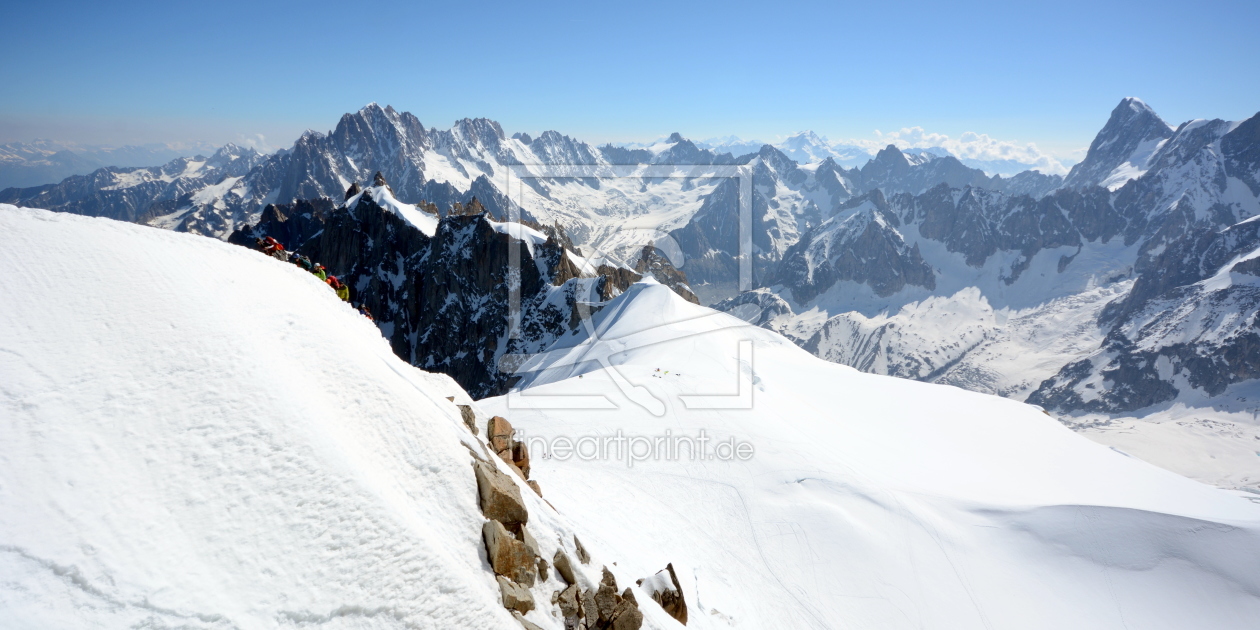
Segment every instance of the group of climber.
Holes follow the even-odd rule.
[[[296,252],[288,251],[273,237],[268,236],[256,239],[256,245],[265,254],[287,262],[292,263],[314,275],[333,289],[339,298],[348,303],[350,302],[350,291],[349,286],[342,282],[335,276],[328,275],[326,268],[320,263],[312,262],[309,257]],[[361,304],[356,307],[359,312],[370,320],[374,320],[366,304]]]

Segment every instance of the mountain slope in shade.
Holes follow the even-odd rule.
[[[542,456],[537,465],[557,487],[548,500],[643,569],[668,559],[678,571],[699,628],[1125,628],[1250,628],[1260,611],[1260,505],[1162,470],[1082,438],[1029,405],[959,389],[873,375],[820,360],[776,334],[682,301],[659,284],[638,283],[595,316],[592,327],[606,345],[567,339],[527,364],[520,395],[482,401],[489,412],[515,414],[543,444],[555,437],[697,437],[703,429],[716,445],[731,439],[754,446],[750,460],[697,460],[662,457],[581,460]],[[660,417],[641,405],[644,391],[624,388],[595,358],[609,353],[621,377],[666,404]],[[617,408],[555,409],[575,395],[602,395]],[[727,395],[725,409],[688,406],[680,395]],[[735,403],[737,393],[750,394],[748,404]]]

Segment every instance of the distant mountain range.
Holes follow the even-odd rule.
[[[843,142],[832,142],[811,131],[801,131],[771,145],[802,165],[817,162],[830,158],[843,167],[860,167],[875,155],[880,147],[867,144],[860,145]],[[902,145],[901,149],[908,155],[920,155],[929,154],[935,157],[954,157],[966,166],[981,170],[991,175],[1001,174],[1008,177],[1029,170],[1038,170],[1050,175],[1058,174],[1052,170],[1047,172],[1044,163],[992,156],[981,159],[959,155],[941,146],[911,147]],[[729,152],[736,155],[754,152],[766,143],[758,141],[746,141],[735,136],[696,141],[697,146],[721,152]],[[648,143],[627,146],[649,146],[653,143]]]
[[[595,146],[554,131],[508,136],[495,121],[465,118],[449,129],[426,128],[414,115],[374,104],[344,115],[331,132],[306,132],[291,148],[266,156],[230,145],[207,157],[180,158],[158,168],[105,168],[52,185],[0,190],[0,202],[134,221],[222,238],[263,218],[265,208],[324,199],[331,214],[353,185],[370,183],[379,171],[399,204],[422,204],[439,221],[473,204],[498,223],[517,212],[523,221],[564,236],[564,251],[627,270],[639,263],[648,244],[666,256],[700,300],[775,330],[824,358],[876,372],[950,384],[1027,400],[1075,416],[1137,413],[1192,398],[1217,404],[1260,374],[1254,257],[1260,244],[1252,218],[1260,214],[1260,121],[1196,120],[1172,128],[1141,100],[1129,98],[1117,106],[1082,160],[1064,178],[1028,170],[1011,177],[992,176],[934,148],[900,150],[890,145],[850,167],[850,155],[811,133],[799,134],[778,145],[745,146],[735,138],[701,144],[676,134],[644,146]],[[754,292],[739,292],[739,182],[716,174],[732,166],[751,175]],[[584,164],[573,178],[542,169]],[[441,350],[426,347],[423,360],[442,365]],[[670,170],[671,177],[645,176],[647,168]]]
[[[27,187],[59,182],[73,175],[85,175],[104,166],[135,167],[163,164],[180,157],[213,152],[215,147],[206,143],[195,143],[183,145],[158,144],[132,145],[119,147],[85,146],[47,140],[36,140],[31,142],[13,142],[0,145],[0,189],[12,187]]]

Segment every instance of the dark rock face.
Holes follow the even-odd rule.
[[[700,209],[685,226],[670,233],[687,257],[685,267],[691,280],[697,282],[722,282],[738,278],[739,230],[739,186],[735,179],[727,179],[717,186],[713,193],[706,197]]]
[[[934,289],[935,285],[934,273],[921,256],[917,246],[908,246],[895,228],[899,221],[895,215],[888,212],[882,195],[877,191],[842,207],[839,214],[808,233],[795,245],[790,248],[769,283],[783,285],[791,290],[794,299],[801,304],[807,302],[840,281],[846,280],[868,285],[880,296],[891,295],[909,284]]]
[[[476,398],[505,392],[511,372],[500,370],[499,360],[506,355],[540,351],[577,322],[574,302],[620,292],[640,277],[629,270],[590,278],[572,278],[553,285],[565,249],[553,231],[545,242],[531,249],[524,243],[496,230],[484,214],[443,217],[432,238],[374,202],[366,193],[354,208],[332,208],[327,200],[268,206],[257,224],[236,232],[229,241],[249,246],[259,237],[274,236],[290,249],[319,262],[351,288],[351,302],[367,304],[396,354],[418,367],[451,375]],[[512,248],[521,261],[520,318],[516,328],[510,316],[508,275]]]
[[[674,267],[670,260],[660,250],[649,244],[643,248],[634,266],[634,271],[643,276],[650,275],[685,299],[695,304],[699,304],[699,300],[687,283],[687,276],[681,271]]]
[[[320,263],[351,288],[351,302],[366,305],[397,355],[420,368],[449,374],[476,398],[500,394],[510,385],[512,366],[503,357],[542,351],[556,339],[581,323],[577,301],[605,302],[643,277],[632,269],[602,265],[593,272],[578,270],[571,260],[572,246],[562,228],[535,225],[548,239],[532,247],[496,228],[476,198],[439,220],[431,237],[376,202],[373,196],[389,185],[380,183],[358,194],[354,205],[336,207],[327,198],[266,207],[257,224],[234,232],[228,241],[250,247],[261,237],[273,236],[288,248]],[[648,253],[646,268],[686,298],[694,300],[683,275],[661,256]],[[520,318],[511,317],[509,274],[514,251],[520,266]]]
[[[1260,248],[1260,221],[1251,219],[1219,232],[1208,229],[1191,231],[1152,258],[1151,270],[1139,277],[1127,297],[1109,306],[1104,316],[1112,325],[1100,351],[1090,358],[1068,365],[1046,381],[1029,397],[1027,402],[1071,412],[1129,412],[1173,400],[1186,384],[1211,396],[1222,394],[1229,385],[1260,377],[1260,284],[1253,274],[1260,270],[1260,256],[1233,263],[1235,259],[1256,256]]]
[[[1224,159],[1226,170],[1233,176],[1245,183],[1253,194],[1260,195],[1260,112],[1221,138],[1221,152]]]

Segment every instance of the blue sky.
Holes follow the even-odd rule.
[[[761,2],[465,3],[233,2],[6,2],[6,41],[0,54],[0,140],[56,139],[85,143],[239,140],[261,134],[273,146],[286,146],[305,128],[329,130],[341,114],[373,101],[413,112],[429,126],[447,127],[458,118],[484,116],[500,121],[508,132],[552,129],[595,142],[645,140],[676,131],[694,139],[732,134],[766,140],[809,128],[838,141],[914,126],[956,138],[968,130],[1066,155],[1087,145],[1122,96],[1140,96],[1172,124],[1198,117],[1246,118],[1260,110],[1260,1],[1143,2]]]

